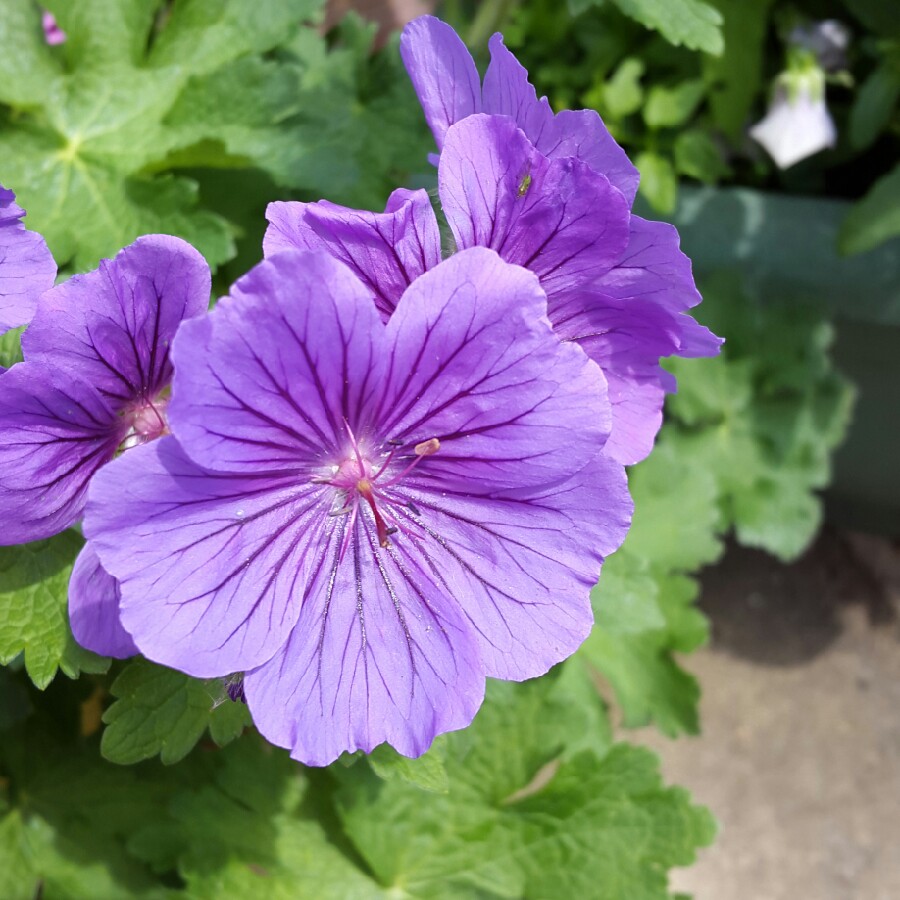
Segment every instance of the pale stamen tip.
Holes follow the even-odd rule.
[[[435,453],[440,449],[440,441],[436,438],[432,438],[417,444],[414,448],[414,452],[416,456],[421,457],[433,455]]]

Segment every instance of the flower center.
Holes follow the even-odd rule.
[[[167,396],[161,394],[152,400],[140,400],[124,411],[123,418],[127,428],[126,434],[118,448],[120,453],[139,445],[149,442],[169,433],[166,411],[168,400]]]
[[[399,471],[390,472],[392,461],[401,448],[393,445],[378,469],[362,451],[348,426],[351,444],[346,456],[333,470],[331,476],[315,476],[312,481],[318,484],[327,484],[338,489],[340,500],[338,507],[330,515],[350,515],[350,521],[346,531],[341,553],[343,557],[359,512],[360,501],[364,501],[371,511],[376,527],[377,540],[381,548],[387,548],[390,544],[389,537],[402,529],[391,508],[396,502],[384,491],[395,485],[411,471],[422,459],[435,453],[440,449],[440,441],[435,437],[415,445],[413,449],[413,458]]]

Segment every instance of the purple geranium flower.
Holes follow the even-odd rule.
[[[46,538],[71,526],[81,517],[89,484],[96,471],[121,451],[156,438],[167,431],[166,408],[171,377],[170,344],[180,323],[207,310],[211,275],[201,255],[183,240],[166,236],[147,236],[139,239],[91,273],[74,276],[41,296],[33,320],[21,339],[25,359],[0,376],[0,513],[4,522],[0,544],[14,544]],[[76,639],[90,649],[109,655],[125,656],[135,652],[130,639],[118,623],[117,585],[101,566],[89,543],[77,559],[70,586],[70,619]]]
[[[715,354],[721,341],[683,312],[700,301],[688,260],[678,248],[678,234],[671,225],[646,221],[630,214],[627,199],[607,178],[576,158],[550,159],[538,151],[510,117],[474,114],[447,129],[439,166],[439,190],[442,207],[459,249],[487,245],[507,260],[535,271],[548,296],[549,317],[560,339],[577,342],[601,366],[609,382],[614,422],[606,453],[623,464],[635,463],[648,454],[661,423],[664,392],[674,388],[674,379],[660,368],[659,358],[668,355],[699,356]],[[269,255],[289,247],[326,250],[349,266],[373,290],[379,310],[387,317],[407,285],[440,261],[440,235],[427,192],[397,190],[381,214],[347,209],[330,203],[275,202],[269,205],[264,251]]]
[[[525,69],[504,45],[502,35],[494,34],[489,43],[491,58],[482,86],[471,54],[452,27],[431,16],[422,16],[409,23],[401,35],[400,51],[439,149],[443,149],[449,127],[473,114],[484,113],[511,117],[540,153],[550,159],[576,158],[602,174],[632,202],[638,187],[639,173],[607,130],[598,113],[594,110],[562,111],[554,116],[546,97],[538,98]]]
[[[534,274],[504,263],[490,250],[478,248],[460,253],[412,281],[385,325],[365,284],[326,253],[289,251],[274,255],[247,274],[209,316],[184,324],[174,343],[176,370],[170,414],[173,435],[125,454],[101,471],[92,482],[84,527],[103,564],[121,582],[123,623],[147,657],[203,678],[244,672],[243,693],[259,731],[306,764],[326,765],[346,750],[370,750],[385,740],[406,756],[424,753],[436,734],[467,726],[482,701],[485,676],[519,680],[538,675],[574,651],[592,627],[589,593],[604,557],[622,543],[632,511],[623,469],[600,453],[609,430],[609,408],[601,372],[578,349],[558,342],[546,318],[546,299]]]
[[[34,314],[38,296],[53,286],[57,270],[56,265],[43,237],[37,233],[26,230],[21,221],[26,214],[15,202],[15,193],[0,186],[0,334],[29,322]]]

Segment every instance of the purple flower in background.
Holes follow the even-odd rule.
[[[484,113],[510,117],[540,153],[551,159],[575,158],[602,174],[632,202],[638,186],[638,172],[607,130],[598,113],[594,110],[562,111],[554,116],[546,97],[538,98],[525,70],[503,43],[502,34],[494,34],[489,43],[491,58],[482,86],[471,54],[452,27],[431,16],[423,16],[406,25],[401,37],[400,51],[439,149],[443,149],[449,127],[473,114]]]
[[[26,324],[32,319],[39,295],[53,286],[57,270],[55,262],[42,236],[25,229],[21,220],[26,214],[15,202],[15,193],[0,186],[0,334]]]
[[[173,435],[127,453],[102,470],[92,482],[84,529],[103,564],[122,584],[122,620],[145,656],[199,677],[220,677],[244,671],[243,694],[261,733],[307,764],[326,765],[344,752],[388,742],[404,755],[421,755],[437,734],[468,725],[482,701],[485,676],[519,680],[539,675],[574,651],[592,627],[589,593],[604,559],[624,538],[632,510],[622,467],[600,454],[609,429],[609,407],[601,373],[581,352],[556,340],[546,318],[546,298],[533,274],[503,262],[490,250],[475,248],[458,254],[412,281],[385,325],[366,286],[346,267],[323,252],[286,251],[267,259],[244,277],[209,316],[184,324],[175,341],[176,372],[170,414]]]
[[[53,14],[46,10],[42,16],[42,25],[47,44],[52,46],[64,43],[67,39],[67,35],[59,26]]]
[[[167,431],[166,408],[172,373],[170,344],[180,323],[207,310],[211,278],[205,261],[187,242],[169,236],[147,236],[139,239],[91,273],[74,276],[41,296],[33,320],[21,339],[25,359],[0,376],[0,514],[3,520],[1,544],[16,544],[45,538],[67,529],[81,517],[91,478],[119,452],[156,438]],[[117,620],[117,584],[102,568],[89,542],[77,560],[70,585],[70,619],[76,639],[88,648],[107,655],[126,656],[135,650]]]

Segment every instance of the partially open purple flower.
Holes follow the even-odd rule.
[[[24,210],[15,203],[15,193],[0,186],[0,335],[13,328],[27,324],[32,319],[39,295],[53,286],[57,270],[56,265],[43,237],[37,233],[26,230],[21,221],[25,214]]]
[[[167,431],[166,408],[172,374],[170,344],[180,323],[207,310],[211,275],[201,255],[183,240],[166,236],[144,236],[93,272],[74,276],[41,296],[33,320],[21,339],[25,359],[0,376],[0,544],[15,544],[46,538],[71,526],[81,517],[90,480],[98,470],[121,451],[156,438]],[[76,638],[91,650],[121,657],[135,651],[117,621],[117,588],[88,543],[76,563],[70,587],[70,618]]]
[[[609,429],[609,409],[602,374],[578,349],[558,342],[546,320],[546,299],[535,276],[480,247],[459,253],[412,282],[385,325],[365,284],[326,253],[287,251],[267,259],[243,278],[209,316],[184,324],[175,342],[176,373],[170,415],[173,435],[127,453],[98,473],[92,483],[84,528],[102,563],[122,584],[122,621],[147,657],[203,678],[242,672],[245,698],[259,731],[308,764],[328,764],[343,752],[388,742],[406,756],[424,753],[436,734],[467,726],[482,701],[485,676],[519,680],[539,675],[575,650],[592,626],[589,593],[604,557],[622,543],[632,511],[622,468],[600,454]]]
[[[452,27],[432,16],[422,16],[409,23],[401,35],[400,52],[415,88],[438,147],[442,152],[448,128],[469,116],[480,113],[508,116],[513,120],[539,152],[550,159],[575,158],[602,174],[633,203],[639,180],[638,172],[607,130],[598,113],[593,110],[566,110],[554,115],[546,97],[537,98],[535,89],[528,80],[528,73],[504,45],[502,35],[494,34],[489,43],[491,58],[482,87],[472,56]]]

